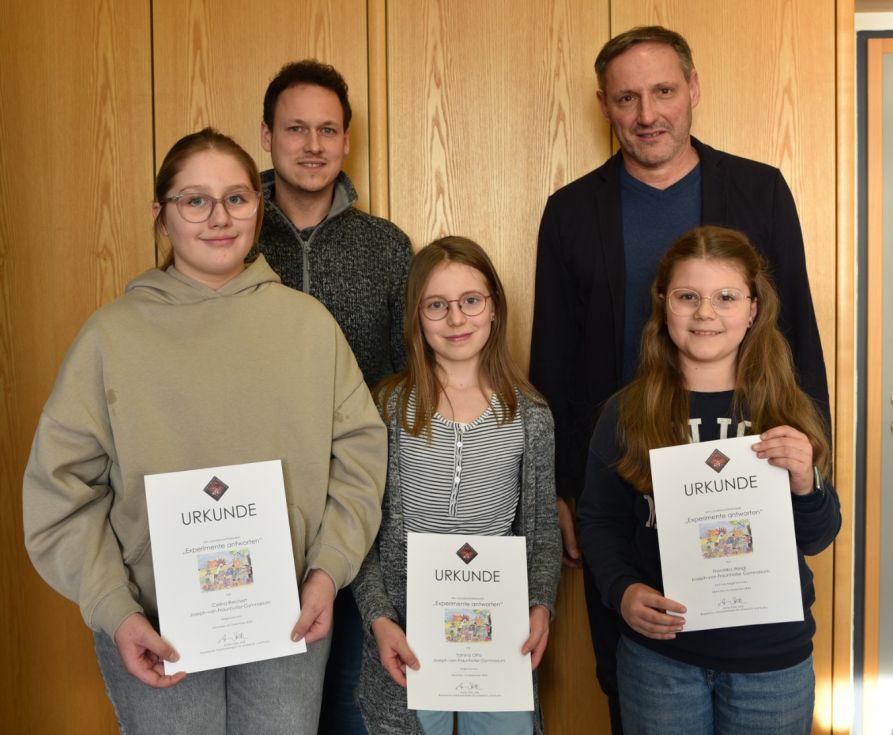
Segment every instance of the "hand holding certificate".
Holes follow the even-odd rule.
[[[684,631],[803,620],[802,605],[788,471],[759,458],[750,447],[761,438],[752,436],[650,450],[650,456],[665,597],[686,605]]]
[[[289,636],[300,612],[293,553],[284,490],[281,464],[279,460],[145,476],[145,485],[161,633],[181,655],[177,663],[164,662],[165,673],[201,671],[305,652],[305,641],[293,642]]]

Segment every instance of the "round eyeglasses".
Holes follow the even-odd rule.
[[[217,198],[203,192],[188,192],[167,197],[163,201],[175,203],[181,217],[188,222],[195,223],[201,223],[207,221],[212,215],[216,205],[221,204],[232,219],[246,220],[253,217],[258,209],[261,193],[246,189],[240,189],[231,192],[222,197]]]
[[[435,321],[443,320],[449,312],[450,304],[456,303],[460,311],[466,316],[472,317],[480,314],[485,310],[487,300],[491,296],[476,292],[468,292],[457,299],[449,300],[436,296],[428,298],[422,301],[420,309],[423,316],[430,320]]]
[[[748,300],[755,301],[756,297],[746,296],[737,288],[720,288],[708,296],[703,297],[696,291],[686,288],[678,288],[670,292],[666,297],[667,304],[671,312],[678,316],[690,316],[696,313],[703,299],[707,299],[716,313],[722,315],[731,315],[742,311]]]

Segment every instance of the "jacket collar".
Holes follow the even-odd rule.
[[[357,201],[358,197],[356,190],[349,177],[345,172],[340,171],[335,181],[332,205],[327,215],[320,224],[336,217],[348,209]],[[275,187],[275,173],[272,168],[261,173],[262,190],[265,208],[279,213],[284,219],[286,216],[274,201]]]

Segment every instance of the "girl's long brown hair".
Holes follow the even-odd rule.
[[[639,366],[635,380],[620,392],[617,430],[623,454],[617,466],[618,474],[640,492],[651,492],[649,449],[688,443],[689,396],[679,364],[678,351],[667,330],[665,296],[676,264],[689,259],[708,259],[738,268],[757,302],[757,314],[738,349],[736,379],[732,407],[733,419],[750,419],[755,434],[780,425],[789,425],[805,433],[813,446],[813,462],[826,477],[830,470],[830,452],[825,425],[812,400],[797,385],[791,352],[788,343],[778,328],[779,298],[762,259],[742,232],[707,225],[686,233],[671,246],[661,260],[651,290],[651,315],[642,333]]]
[[[497,419],[500,423],[513,420],[518,410],[517,390],[534,401],[543,402],[541,397],[527,380],[510,355],[507,337],[507,308],[504,288],[489,257],[480,245],[465,237],[449,236],[434,241],[416,254],[411,263],[406,284],[406,307],[403,336],[407,355],[407,363],[405,369],[381,381],[373,392],[386,421],[390,420],[387,404],[392,395],[396,394],[402,429],[411,435],[418,436],[424,431],[430,436],[431,424],[443,386],[437,374],[435,356],[422,333],[420,307],[428,281],[434,269],[446,263],[458,263],[472,267],[484,276],[495,311],[495,316],[488,339],[481,352],[480,375],[482,381],[492,387],[502,409]],[[416,410],[412,425],[407,420],[408,401],[414,389]]]

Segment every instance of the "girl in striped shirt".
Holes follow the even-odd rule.
[[[408,366],[382,383],[375,393],[389,432],[389,471],[380,532],[353,585],[366,630],[363,667],[357,696],[370,733],[452,734],[455,713],[407,710],[405,668],[420,665],[406,640],[406,534],[410,532],[498,535],[522,535],[526,538],[531,633],[523,647],[536,670],[545,649],[560,570],[561,544],[557,523],[554,484],[554,443],[551,413],[508,353],[507,297],[487,253],[477,244],[463,237],[446,237],[434,242],[416,254],[409,271],[404,332]],[[457,713],[460,734],[496,733],[525,735],[543,732],[538,704],[536,712]]]

